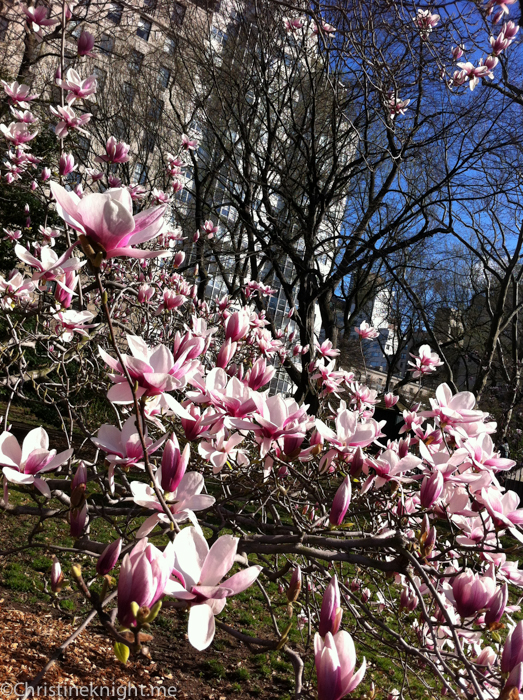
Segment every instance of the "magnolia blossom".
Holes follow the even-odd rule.
[[[475,615],[483,609],[488,607],[496,592],[496,584],[495,579],[489,576],[483,576],[473,573],[468,567],[463,572],[453,579],[452,587],[451,591],[444,591],[448,598],[453,602],[458,613],[463,618],[471,617]]]
[[[72,292],[72,290],[68,289],[63,281],[66,273],[75,271],[82,267],[85,263],[76,258],[69,257],[71,250],[67,251],[60,257],[48,246],[43,246],[40,250],[40,260],[31,255],[28,250],[18,243],[15,247],[15,253],[20,260],[33,267],[37,270],[32,276],[32,280],[54,281],[68,292]]]
[[[189,520],[197,526],[195,512],[211,508],[215,501],[214,497],[201,493],[204,487],[204,477],[196,472],[186,472],[182,477],[178,485],[172,492],[164,492],[164,499],[174,519],[179,522]],[[137,536],[142,537],[149,534],[159,521],[169,525],[170,520],[157,498],[154,488],[144,483],[135,481],[131,483],[131,490],[133,494],[133,499],[136,504],[156,512],[146,519],[138,531]],[[155,481],[160,490],[163,480],[162,471],[165,472],[166,468],[165,463],[155,475]]]
[[[75,130],[87,135],[88,132],[81,127],[85,126],[90,120],[92,115],[91,113],[87,113],[77,116],[72,107],[68,106],[63,107],[59,106],[55,107],[51,106],[50,111],[56,116],[61,119],[55,127],[56,136],[60,139],[66,138],[70,130]]]
[[[355,689],[361,682],[365,674],[366,668],[365,658],[360,668],[355,674],[356,658],[355,648],[352,638],[348,632],[341,631],[333,635],[329,631],[323,640],[319,634],[315,635],[314,641],[315,663],[318,682],[318,700],[340,700]]]
[[[51,492],[47,483],[39,475],[56,469],[67,461],[73,453],[73,448],[57,454],[56,450],[49,451],[49,440],[47,432],[42,427],[31,430],[25,437],[21,447],[14,435],[5,430],[0,436],[0,464],[3,468],[3,473],[8,482],[26,485],[33,485],[47,498],[51,498]]]
[[[24,122],[11,122],[8,127],[4,124],[0,124],[0,130],[3,134],[5,139],[17,146],[21,146],[35,138],[39,131],[31,132],[29,130],[28,124]]]
[[[413,19],[414,24],[419,29],[423,39],[427,39],[429,35],[440,20],[440,15],[434,14],[428,10],[418,9],[417,14]]]
[[[187,376],[194,372],[199,364],[198,360],[186,361],[191,348],[186,349],[176,360],[170,350],[161,344],[150,349],[140,336],[133,336],[127,335],[127,341],[133,357],[123,355],[124,364],[132,380],[138,382],[137,397],[149,397],[162,395],[168,407],[180,416],[191,419],[191,415],[172,397],[167,392],[182,388],[187,380]],[[108,399],[114,403],[131,403],[133,399],[133,393],[129,385],[119,361],[114,359],[103,349],[99,348],[100,355],[115,373],[110,377],[114,384],[108,393]]]
[[[2,79],[2,84],[10,102],[17,105],[23,109],[29,109],[30,107],[29,102],[37,98],[37,94],[30,94],[30,86],[23,84],[19,84],[16,80],[10,84],[3,80]]]
[[[443,365],[443,363],[440,359],[437,353],[433,352],[429,345],[421,345],[417,355],[409,353],[412,358],[414,358],[414,362],[409,361],[409,364],[415,369],[409,369],[409,371],[413,372],[413,378],[417,378],[425,374],[431,373],[435,371],[437,367]]]
[[[56,201],[57,211],[67,224],[74,228],[91,248],[93,256],[99,253],[105,258],[123,257],[148,258],[166,254],[166,251],[135,250],[134,246],[151,241],[159,234],[163,225],[164,205],[145,210],[134,216],[131,198],[126,188],[108,190],[102,194],[89,194],[81,199],[72,192],[68,192],[59,184],[52,182],[51,189]]]
[[[220,613],[225,606],[227,597],[240,593],[252,585],[261,571],[261,566],[252,566],[237,573],[220,583],[221,579],[227,574],[234,564],[239,539],[226,535],[219,537],[210,549],[201,532],[193,527],[188,527],[179,532],[174,541],[175,560],[173,573],[166,589],[167,595],[185,601],[190,608],[188,628],[189,641],[198,650],[206,649],[212,642],[215,632],[214,616]]]
[[[79,56],[87,56],[95,58],[97,54],[92,51],[94,47],[95,38],[89,31],[83,30],[78,40],[77,47],[77,52]]]
[[[116,465],[126,469],[132,466],[145,469],[143,448],[136,424],[136,417],[132,416],[125,421],[121,431],[115,426],[108,424],[101,425],[96,438],[91,438],[92,442],[106,453],[106,459],[114,470]],[[167,438],[166,434],[156,441],[148,437],[146,429],[144,432],[145,441],[148,455],[154,454]]]
[[[193,151],[197,149],[198,145],[198,141],[196,140],[191,140],[189,136],[185,134],[182,135],[181,144],[183,149]]]
[[[73,104],[76,99],[83,99],[96,93],[97,87],[97,79],[94,74],[83,80],[75,69],[71,68],[67,71],[65,80],[58,78],[56,81],[57,86],[68,92],[67,99],[68,104]]]
[[[53,26],[59,23],[59,20],[55,19],[48,19],[48,8],[43,5],[32,7],[28,7],[22,4],[22,10],[26,16],[26,20],[29,27],[30,27],[41,40],[43,37],[43,27],[48,27]]]
[[[8,309],[13,308],[18,304],[27,304],[31,302],[32,294],[36,287],[36,282],[25,280],[22,274],[16,270],[12,270],[8,278],[0,277],[0,304],[3,309]]]
[[[55,329],[61,340],[65,342],[70,342],[73,338],[74,332],[84,337],[89,337],[88,329],[95,328],[98,324],[92,324],[86,323],[93,319],[96,315],[86,310],[78,311],[69,309],[65,311],[60,311],[52,316],[58,323]]]
[[[174,549],[171,541],[162,552],[144,538],[137,543],[130,554],[126,554],[123,560],[118,581],[118,619],[123,626],[135,626],[136,622],[131,605],[134,601],[140,608],[146,607],[150,609],[163,595],[174,563]]]
[[[248,457],[242,450],[238,450],[237,447],[245,439],[240,433],[235,433],[229,437],[226,436],[225,431],[220,431],[211,442],[201,441],[198,448],[199,454],[213,465],[213,473],[216,474],[220,472],[228,461],[230,460],[241,465],[248,465],[249,461]]]
[[[379,331],[374,328],[369,324],[365,321],[362,321],[359,327],[354,328],[355,332],[359,335],[361,339],[373,339],[379,337]]]

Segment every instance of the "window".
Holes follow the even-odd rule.
[[[182,26],[186,10],[186,7],[179,2],[175,2],[173,6],[171,17],[174,25],[179,27]]]
[[[93,67],[93,73],[96,77],[98,82],[98,89],[99,91],[104,89],[107,76],[106,70],[102,69],[97,66]]]
[[[9,24],[9,22],[6,18],[2,17],[0,17],[0,41],[5,41],[7,36]]]
[[[136,33],[136,35],[148,42],[152,26],[152,23],[144,18],[140,18],[138,22],[138,27]]]
[[[164,89],[168,88],[170,79],[171,71],[164,66],[160,66],[158,77],[158,81],[160,86]]]
[[[108,34],[102,34],[101,39],[100,37],[99,47],[102,53],[109,55],[113,53],[114,47],[114,38]]]
[[[147,13],[152,14],[156,9],[157,4],[157,0],[144,0],[143,8]]]
[[[177,45],[177,40],[173,37],[166,37],[165,40],[164,47],[164,51],[170,55],[174,55],[176,51]]]
[[[151,153],[154,149],[156,137],[155,132],[146,131],[144,135],[143,146],[146,152]]]
[[[120,141],[127,141],[127,128],[126,124],[124,120],[121,116],[118,116],[115,121],[114,136]]]
[[[222,45],[224,44],[227,38],[227,34],[216,26],[211,27],[211,37],[213,41],[217,44]]]
[[[134,72],[139,72],[141,69],[144,57],[144,54],[137,50],[133,49],[130,55],[129,65],[129,69]]]
[[[129,106],[133,105],[136,89],[131,83],[126,82],[123,86],[123,91],[124,99]]]
[[[147,177],[147,168],[141,163],[136,163],[134,172],[133,177],[133,181],[138,184],[142,185],[146,183]]]
[[[116,25],[120,24],[123,12],[123,5],[117,2],[111,2],[109,11],[107,15],[107,18]]]
[[[157,121],[159,120],[163,110],[163,101],[157,98],[152,98],[149,107],[148,114],[148,118],[152,121]]]
[[[68,25],[68,27],[71,36],[77,39],[80,37],[82,30],[82,21],[80,20],[71,20]]]
[[[88,158],[90,147],[90,141],[88,137],[83,135],[79,135],[77,143],[77,151],[82,159],[84,160]]]

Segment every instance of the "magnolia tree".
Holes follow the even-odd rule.
[[[517,698],[523,685],[523,622],[516,622],[517,593],[523,582],[515,556],[523,539],[518,495],[504,489],[497,476],[515,465],[494,450],[496,425],[468,392],[455,393],[442,383],[425,406],[417,402],[405,409],[399,435],[375,415],[376,405],[382,400],[396,423],[397,395],[380,396],[335,364],[338,353],[329,340],[310,346],[309,381],[318,398],[317,412],[267,388],[278,363],[304,352],[294,344],[290,321],[273,337],[264,312],[253,302],[266,300],[274,291],[254,280],[245,287],[243,305],[227,296],[212,304],[198,298],[196,272],[178,273],[185,256],[177,247],[184,237],[213,236],[214,223],[208,220],[197,233],[170,230],[164,219],[171,193],[118,186],[117,167],[129,160],[129,146],[111,138],[97,159],[101,170],[86,170],[74,190],[63,186],[76,164],[67,141],[90,124],[83,101],[97,92],[96,78],[83,74],[81,66],[56,76],[62,99],[51,111],[60,153],[58,162],[47,162],[31,150],[38,126],[32,108],[39,96],[25,84],[3,83],[14,122],[0,126],[8,146],[4,182],[38,194],[48,217],[37,233],[26,210],[19,229],[4,229],[20,265],[0,280],[5,388],[8,394],[0,451],[4,490],[0,506],[8,516],[31,515],[36,522],[28,546],[43,548],[55,556],[49,586],[58,599],[65,580],[61,565],[78,554],[94,558],[99,580],[90,580],[74,562],[70,578],[92,611],[62,649],[96,616],[112,639],[118,660],[130,664],[143,653],[161,606],[185,609],[189,643],[204,654],[217,634],[228,634],[258,650],[283,650],[293,664],[296,698],[317,694],[320,700],[338,700],[356,690],[371,699],[383,691],[391,698],[404,694],[413,674],[429,693],[472,698]],[[9,428],[9,408],[30,389],[60,417],[64,438],[51,438],[42,427],[29,431],[21,443]],[[226,600],[254,586],[260,591],[273,632],[261,637],[248,636],[229,624]],[[364,658],[368,649],[384,649],[403,670],[402,690],[377,686]],[[430,347],[424,345],[410,363],[413,377],[422,380],[442,363]],[[186,135],[167,165],[174,190],[179,187],[178,173],[197,144]],[[75,544],[35,540],[49,519],[65,521]],[[426,40],[440,18],[425,11],[415,15],[411,31]],[[27,9],[28,31],[43,32],[51,20],[38,8]],[[466,65],[452,82],[474,85],[486,72]],[[389,119],[400,120],[409,105],[391,93]],[[356,330],[362,345],[377,334],[365,321]],[[101,520],[110,528],[110,543],[98,541],[94,534]],[[93,396],[101,396],[104,419],[96,422],[91,405]],[[317,681],[304,674],[306,658],[314,658]],[[72,447],[76,435],[83,435],[93,449]],[[288,32],[300,30],[302,20],[290,18]],[[333,26],[321,23],[315,32],[333,34]],[[79,39],[83,55],[93,42],[84,36]],[[301,643],[291,642],[293,628],[301,629]],[[68,22],[65,10],[52,24]]]

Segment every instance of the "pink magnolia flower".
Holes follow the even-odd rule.
[[[221,346],[216,358],[216,367],[225,369],[228,365],[234,356],[236,352],[237,348],[237,342],[232,342],[229,337]]]
[[[497,7],[502,14],[509,14],[509,10],[508,5],[514,4],[517,0],[489,0],[485,8],[488,16],[493,12],[494,7]]]
[[[185,134],[182,135],[181,144],[183,149],[185,150],[189,150],[193,151],[197,149],[198,145],[198,141],[196,140],[191,140],[189,136]]]
[[[151,299],[155,292],[154,288],[145,283],[139,286],[138,293],[138,300],[140,304],[149,303]]]
[[[61,176],[65,176],[69,174],[75,170],[79,166],[75,162],[73,154],[64,153],[60,156],[59,165],[59,173]],[[53,182],[50,186],[52,187]]]
[[[51,498],[51,492],[46,482],[39,475],[56,469],[67,461],[73,453],[74,449],[69,449],[58,454],[53,450],[49,451],[49,437],[42,427],[31,430],[25,437],[21,448],[14,435],[5,430],[0,436],[0,464],[3,468],[3,473],[8,482],[26,485],[33,485],[47,498]]]
[[[393,119],[399,115],[404,115],[411,100],[410,99],[402,100],[399,98],[394,96],[390,96],[388,102],[389,114],[391,119]]]
[[[17,146],[21,146],[35,138],[39,131],[31,132],[29,130],[28,124],[24,122],[11,122],[8,127],[4,124],[0,124],[0,130],[3,134],[5,139]]]
[[[505,527],[512,528],[516,525],[523,525],[523,509],[517,509],[520,502],[519,496],[514,491],[508,491],[502,495],[498,489],[494,487],[480,489],[481,493],[479,499],[484,505],[496,528],[501,528]]]
[[[379,331],[374,328],[369,324],[365,321],[362,321],[359,327],[354,328],[355,332],[359,335],[361,339],[373,339],[379,337]]]
[[[68,271],[60,279],[60,284],[57,284],[55,289],[54,296],[61,306],[62,308],[66,309],[70,307],[76,286],[77,287],[80,279],[78,275],[76,275],[74,271]]]
[[[69,257],[71,253],[70,249],[60,257],[48,246],[44,246],[40,248],[40,260],[31,255],[28,250],[18,243],[15,247],[15,253],[19,259],[37,270],[32,276],[32,280],[54,281],[69,293],[73,291],[66,287],[63,281],[66,273],[77,270],[82,267],[85,263],[76,258]]]
[[[10,102],[17,105],[23,109],[29,109],[30,107],[29,102],[37,98],[36,94],[31,95],[29,86],[24,84],[20,84],[16,81],[9,83],[2,80],[2,84]]]
[[[106,459],[114,470],[115,466],[119,466],[125,469],[134,466],[141,469],[145,468],[143,460],[144,456],[143,449],[136,424],[136,416],[131,416],[124,424],[121,431],[115,426],[106,423],[100,427],[96,437],[91,439],[94,444],[106,453]],[[162,436],[159,440],[155,441],[149,438],[145,429],[145,439],[148,455],[153,455],[167,439],[167,435]]]
[[[48,19],[48,9],[46,6],[42,5],[34,7],[28,7],[22,4],[22,10],[26,16],[27,24],[41,40],[43,37],[42,27],[54,26],[60,22],[56,19]]]
[[[12,270],[7,280],[0,275],[0,294],[1,298],[0,305],[3,309],[8,309],[13,308],[18,304],[28,304],[31,300],[31,295],[36,286],[35,282],[24,279],[23,275],[16,270]]]
[[[156,315],[160,315],[164,311],[171,311],[176,309],[180,307],[187,301],[187,297],[183,295],[177,294],[177,292],[169,289],[165,289],[163,295],[163,299],[157,310]]]
[[[257,391],[271,381],[276,371],[275,367],[271,366],[267,367],[265,358],[260,357],[246,373],[243,381],[248,387],[255,391]]]
[[[198,360],[187,361],[188,349],[176,359],[168,348],[160,344],[152,348],[148,347],[144,340],[138,336],[127,335],[127,341],[133,357],[123,355],[123,360],[133,382],[138,381],[137,397],[152,397],[161,395],[169,408],[181,417],[191,419],[191,415],[171,396],[167,392],[182,388],[187,383],[187,377],[191,375],[199,364]],[[114,384],[108,392],[108,399],[114,403],[121,404],[131,403],[133,399],[133,393],[124,375],[119,361],[113,358],[103,349],[99,348],[100,356],[116,374],[109,375]]]
[[[91,178],[93,182],[97,182],[103,178],[104,174],[103,172],[93,168],[86,168],[85,173]]]
[[[313,35],[316,35],[322,32],[327,35],[334,35],[336,32],[336,28],[322,20],[321,25],[314,24],[313,29]]]
[[[420,490],[420,502],[423,508],[431,508],[441,495],[444,487],[444,479],[442,474],[439,470],[435,470],[431,475],[424,478]]]
[[[322,420],[318,419],[315,422],[316,429],[324,439],[333,445],[334,449],[328,452],[324,459],[329,463],[336,454],[342,458],[349,457],[354,451],[355,447],[365,447],[373,443],[380,434],[380,426],[374,419],[364,422],[360,420],[357,412],[343,408],[338,413],[335,420],[336,432],[327,426]],[[322,468],[326,468],[324,464]]]
[[[453,60],[458,61],[463,55],[465,49],[464,46],[460,45],[461,46],[453,47],[452,50],[452,54]]]
[[[2,240],[8,240],[15,241],[19,240],[22,236],[22,231],[19,229],[15,230],[7,228],[3,228],[5,235]]]
[[[386,408],[391,408],[398,403],[399,399],[399,396],[394,395],[394,394],[390,392],[384,395],[384,401]]]
[[[83,30],[78,40],[77,48],[77,52],[79,56],[83,56],[96,57],[96,53],[91,50],[94,48],[95,38],[89,31]]]
[[[463,618],[471,617],[488,607],[496,592],[496,584],[495,579],[490,576],[482,576],[467,568],[460,574],[453,579],[451,591],[445,591],[447,597],[454,605],[459,615]]]
[[[327,358],[333,358],[339,356],[341,350],[333,348],[332,342],[330,340],[326,340],[320,345],[322,346],[317,346],[317,351],[320,356]]]
[[[214,234],[218,232],[218,226],[214,224],[211,220],[206,220],[202,226],[202,232],[207,235],[208,240],[209,239],[213,238]]]
[[[250,317],[246,311],[242,310],[232,314],[225,320],[225,339],[235,343],[243,339],[249,331],[250,327]]]
[[[423,411],[419,414],[425,417],[438,417],[441,425],[459,425],[463,423],[469,423],[481,422],[489,415],[479,410],[474,410],[477,401],[471,392],[460,392],[453,396],[450,387],[446,384],[440,384],[436,390],[434,399],[430,398],[431,410],[427,411]]]
[[[417,14],[413,19],[414,24],[419,29],[423,39],[427,39],[429,35],[440,20],[440,16],[436,14],[432,14],[429,10],[418,9]]]
[[[472,92],[480,81],[478,79],[488,77],[489,70],[487,66],[479,65],[476,67],[470,62],[465,62],[456,64],[461,68],[462,72],[469,81],[469,87]]]
[[[286,32],[294,33],[299,30],[303,28],[303,21],[300,19],[285,19],[284,21]]]
[[[16,120],[22,122],[29,124],[37,123],[38,117],[32,114],[29,110],[21,111],[10,105],[10,110]]]
[[[376,475],[370,475],[365,482],[361,490],[362,494],[368,491],[371,486],[375,488],[380,488],[389,482],[408,482],[410,478],[403,476],[404,472],[410,471],[418,467],[421,462],[419,458],[409,453],[401,459],[394,451],[387,449],[376,458],[369,462],[370,466],[374,469]]]
[[[204,487],[204,476],[196,472],[186,472],[173,492],[164,493],[164,499],[175,520],[180,523],[189,520],[196,526],[197,522],[195,511],[205,510],[211,507],[215,501],[214,497],[201,493]],[[154,488],[142,482],[131,482],[131,490],[133,494],[133,499],[136,504],[155,512],[147,518],[137,532],[137,537],[142,537],[148,535],[160,521],[169,525],[169,519],[158,500]],[[161,466],[155,476],[155,481],[160,490],[163,479]]]
[[[89,113],[85,113],[77,117],[72,107],[68,106],[64,107],[59,106],[55,107],[51,106],[50,111],[56,116],[61,119],[55,127],[56,136],[60,139],[66,138],[70,130],[75,130],[81,133],[86,134],[89,133],[82,128],[89,122],[92,115]]]
[[[51,589],[53,593],[60,593],[64,579],[63,573],[61,569],[61,565],[56,557],[54,557],[52,566],[51,571]]]
[[[351,485],[350,476],[347,475],[338,489],[333,500],[329,517],[330,526],[339,526],[342,524],[351,501]]]
[[[130,604],[134,602],[140,607],[151,608],[163,595],[174,564],[174,550],[173,545],[170,541],[163,552],[148,542],[147,538],[142,538],[135,546],[130,554],[126,554],[123,560],[118,581],[118,619],[123,626],[134,626],[136,622]]]
[[[166,254],[167,251],[136,250],[134,246],[151,241],[160,233],[163,223],[164,206],[147,209],[134,216],[131,197],[125,188],[108,190],[102,194],[89,194],[81,199],[75,194],[67,191],[59,184],[52,182],[51,189],[56,201],[57,211],[64,221],[87,239],[96,252],[101,252],[104,258],[124,257],[141,258],[151,258]]]
[[[239,419],[231,419],[231,424],[238,429],[249,429],[255,431],[255,437],[260,446],[260,457],[265,457],[273,442],[283,436],[287,435],[304,436],[312,421],[307,413],[307,405],[300,406],[291,398],[285,398],[279,394],[269,397],[258,394],[253,394],[253,398],[257,404],[258,410],[252,414],[252,422]]]
[[[340,700],[355,689],[361,682],[365,674],[366,668],[366,662],[365,658],[357,673],[354,673],[356,662],[356,655],[353,640],[349,633],[345,631],[340,631],[333,636],[329,631],[323,640],[319,633],[315,635],[314,643],[315,657],[315,664],[318,682],[318,700]]]
[[[65,90],[69,93],[67,97],[67,101],[70,105],[77,99],[83,99],[96,93],[97,87],[97,79],[95,75],[92,75],[85,79],[82,79],[75,69],[71,68],[67,71],[65,80],[58,78],[56,81],[57,86]]]
[[[95,162],[120,163],[125,163],[129,161],[129,157],[128,154],[131,146],[123,142],[117,142],[114,136],[111,136],[106,143],[106,155],[95,158]]]
[[[173,574],[166,589],[166,594],[180,600],[184,600],[190,608],[188,628],[189,641],[198,650],[206,649],[212,642],[215,632],[214,616],[220,613],[225,606],[227,597],[241,593],[253,584],[261,570],[262,566],[252,566],[237,573],[220,583],[221,579],[228,573],[234,563],[239,540],[229,535],[220,536],[210,549],[201,532],[193,527],[188,527],[179,532],[174,541],[175,562]]]
[[[198,447],[199,454],[213,465],[213,473],[218,474],[229,460],[244,465],[249,464],[249,459],[243,451],[236,448],[245,438],[240,433],[235,433],[231,436],[227,437],[225,431],[223,430],[216,434],[211,442],[201,441]]]
[[[431,373],[435,371],[436,367],[444,365],[437,354],[431,350],[430,346],[426,345],[421,345],[417,355],[410,353],[410,356],[414,358],[414,362],[409,361],[409,364],[415,369],[409,369],[409,371],[413,372],[413,378],[417,378],[425,374]]]
[[[95,328],[98,324],[89,324],[87,322],[92,320],[96,315],[86,310],[82,311],[69,310],[64,311],[60,311],[52,316],[58,322],[55,328],[55,332],[60,339],[65,342],[70,342],[73,338],[75,332],[84,337],[89,337],[88,329]]]

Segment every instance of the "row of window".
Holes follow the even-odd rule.
[[[174,2],[171,9],[170,16],[173,24],[178,27],[182,27],[186,12],[186,6],[178,2]],[[122,18],[124,9],[124,5],[119,2],[111,2],[106,18],[116,25],[120,25]],[[148,40],[151,27],[151,22],[144,18],[140,18],[141,25],[137,31],[137,34],[146,40]],[[148,14],[152,14],[156,8],[157,0],[144,0],[143,8]]]

